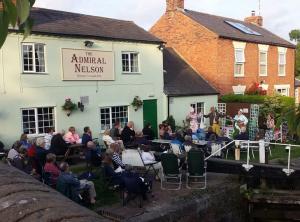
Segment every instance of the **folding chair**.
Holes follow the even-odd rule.
[[[146,177],[151,169],[154,171],[155,176],[159,177],[158,172],[159,174],[159,170],[155,169],[154,165],[160,162],[156,161],[154,161],[149,163],[145,163],[142,157],[142,152],[140,148],[138,148],[138,152],[142,161],[143,164],[146,169],[146,171],[143,176],[144,177]]]
[[[171,143],[171,148],[172,152],[176,155],[178,155],[182,153],[180,147],[180,145],[179,144]]]
[[[181,189],[182,181],[182,175],[179,170],[179,168],[178,159],[176,155],[172,153],[163,153],[161,156],[161,162],[163,169],[162,175],[161,178],[161,189],[164,190],[179,190]],[[164,183],[167,184],[178,185],[178,187],[174,189],[164,187],[163,185]],[[170,182],[167,180],[174,180],[177,182]]]
[[[200,150],[191,150],[187,155],[187,172],[186,177],[187,175],[186,182],[186,187],[189,189],[206,189],[206,181],[207,183],[206,174],[206,165],[204,159],[204,153]],[[192,187],[188,184],[204,184],[203,186],[197,187]],[[204,182],[192,181],[190,181],[190,178],[195,180],[204,178]]]

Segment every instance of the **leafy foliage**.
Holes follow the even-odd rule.
[[[299,139],[300,135],[300,107],[299,105],[297,106],[294,105],[285,110],[284,117],[287,122],[288,126],[289,132],[291,135],[297,135]]]
[[[164,121],[162,121],[166,123],[171,127],[172,131],[175,131],[176,129],[176,123],[174,118],[171,114],[169,117],[168,115],[168,118]]]
[[[300,76],[300,29],[293,29],[295,30],[291,30],[291,33],[290,31],[289,36],[291,41],[295,41],[297,45],[296,48],[296,55],[295,68],[295,72],[296,76]]]
[[[70,98],[66,98],[65,101],[64,105],[62,107],[63,111],[64,110],[72,111],[77,109],[77,105],[75,103],[74,104]]]
[[[143,104],[143,103],[139,96],[135,96],[132,103],[131,104],[135,109],[136,112]]]
[[[291,30],[291,33],[290,31],[289,36],[291,41],[296,41],[294,42],[299,43],[300,39],[300,30],[298,29],[293,29],[295,30]]]
[[[2,47],[6,39],[8,33],[9,25],[10,25],[15,28],[18,29],[24,33],[24,38],[26,38],[30,33],[33,23],[33,22],[29,17],[31,7],[35,4],[35,0],[16,0],[16,5],[14,4],[12,0],[0,0],[0,3],[2,7],[2,10],[0,7],[0,48]]]
[[[229,94],[221,97],[220,100],[225,103],[230,103],[228,102],[237,103],[247,103],[260,104],[264,103],[264,101],[267,96],[261,95],[243,95]]]

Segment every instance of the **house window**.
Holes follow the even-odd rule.
[[[245,60],[244,49],[235,49],[235,60],[234,75],[238,77],[240,76],[244,76],[244,68]]]
[[[30,108],[22,109],[22,121],[23,133],[30,134],[42,134],[46,132],[46,129],[50,127],[55,128],[55,120],[54,107],[41,107],[39,108]]]
[[[260,51],[259,56],[259,75],[262,76],[267,76],[267,51]]]
[[[23,65],[23,72],[26,73],[44,73],[46,72],[45,63],[45,46],[44,44],[36,43],[23,43],[22,45]]]
[[[116,121],[118,120],[121,124],[122,129],[128,121],[128,106],[115,106],[113,107],[101,107],[100,110],[100,115],[101,131],[103,131],[107,129],[111,129]]]
[[[139,54],[136,52],[123,52],[122,55],[122,71],[125,73],[138,73],[139,71]]]
[[[279,59],[278,57],[279,61],[279,76],[285,76],[286,72],[286,53],[284,52],[279,52]]]
[[[194,108],[197,113],[201,113],[200,112],[203,114],[204,114],[205,108],[204,103],[202,102],[200,103],[194,103],[190,105],[190,106]]]
[[[275,92],[283,96],[289,96],[290,85],[275,85]]]

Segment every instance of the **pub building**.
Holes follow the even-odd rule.
[[[32,8],[31,16],[34,21],[31,35],[23,40],[23,35],[11,29],[4,45],[0,50],[0,120],[1,124],[0,139],[8,147],[24,133],[31,137],[42,136],[48,127],[52,127],[59,133],[63,128],[66,132],[70,126],[74,126],[81,135],[85,126],[90,126],[94,137],[100,137],[99,133],[112,127],[117,119],[121,122],[122,127],[130,120],[134,122],[136,131],[141,131],[144,126],[148,122],[152,124],[153,129],[158,129],[158,124],[167,118],[168,114],[177,116],[176,122],[180,125],[185,118],[191,104],[197,104],[204,109],[204,102],[208,102],[205,111],[208,111],[211,105],[217,103],[217,92],[209,88],[205,95],[201,96],[202,85],[197,90],[194,84],[190,96],[180,84],[185,81],[186,88],[195,81],[195,75],[189,66],[189,72],[182,72],[188,66],[177,56],[174,62],[179,62],[178,69],[172,69],[172,64],[168,63],[163,67],[163,42],[159,39],[130,21],[126,21],[40,8]],[[79,108],[75,110],[62,110],[66,100],[71,100]],[[144,104],[139,107],[132,106],[135,97]],[[164,78],[171,83],[164,87]],[[180,93],[175,93],[178,86]],[[182,74],[177,78],[177,72]],[[207,93],[210,97],[206,98]]]

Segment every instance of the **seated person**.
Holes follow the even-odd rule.
[[[207,133],[206,134],[205,140],[208,141],[215,141],[217,139],[217,135],[214,131],[213,133],[213,128],[210,126],[208,129]]]
[[[19,154],[14,157],[11,163],[13,164],[11,165],[18,169],[28,174],[33,174],[34,172],[32,166],[29,161],[27,154],[27,150],[26,150],[25,146],[21,146],[19,150]]]
[[[153,140],[155,136],[155,134],[153,130],[152,131],[152,127],[150,123],[147,123],[143,129],[142,132],[146,139],[149,140]]]
[[[249,136],[247,132],[247,130],[245,126],[243,126],[240,128],[240,132],[235,138],[235,140],[249,140]]]
[[[21,141],[16,141],[13,145],[11,149],[9,150],[7,158],[10,162],[11,161],[19,154],[19,150],[22,145],[20,142]]]
[[[184,137],[185,141],[182,145],[185,152],[188,152],[192,149],[198,149],[197,145],[195,145],[192,141],[192,137],[188,135],[187,135]]]
[[[96,192],[94,186],[94,182],[83,179],[85,180],[78,180],[77,176],[76,176],[70,172],[69,167],[69,166],[66,162],[62,162],[60,165],[60,168],[61,172],[59,176],[57,181],[59,181],[59,182],[73,187],[78,193],[79,194],[81,189],[88,189],[89,193],[89,197],[90,201],[91,204],[95,204],[96,200],[95,201],[96,196]]]
[[[159,124],[159,138],[162,139],[163,139],[165,133],[165,129],[164,124]]]
[[[77,144],[81,143],[80,137],[79,136],[76,132],[76,131],[75,127],[71,126],[69,129],[69,131],[65,134],[64,139],[67,142],[65,143],[73,144]]]
[[[124,169],[125,169],[125,164],[123,163],[120,155],[121,151],[120,145],[116,143],[114,143],[110,145],[110,149],[106,150],[106,153],[110,155],[111,155],[113,162],[114,166],[114,170],[121,171]]]
[[[64,132],[60,133],[58,133],[52,137],[51,142],[50,148],[50,152],[55,154],[56,155],[64,155],[66,152],[68,148],[68,146],[64,139],[63,138]]]
[[[28,141],[28,139],[27,134],[23,133],[22,135],[21,133],[20,141],[21,145],[23,145],[27,150],[31,145]]]
[[[162,139],[167,140],[171,140],[172,138],[172,131],[170,131],[170,127],[166,124],[163,125],[164,129],[163,133],[164,131],[164,133],[162,137]]]
[[[112,184],[114,185],[118,185],[122,188],[126,188],[125,189],[128,194],[141,194],[145,200],[147,198],[146,194],[149,189],[149,187],[151,187],[150,183],[145,182],[144,178],[139,177],[139,175],[137,174],[130,173],[125,171],[123,172],[116,172],[113,168],[113,160],[111,155],[107,153],[106,152],[103,162],[103,166],[105,174],[106,177],[111,179]]]
[[[110,132],[109,130],[105,130],[103,134],[103,138],[102,138],[104,142],[105,142],[108,147],[109,148],[111,144],[116,143],[117,143],[122,147],[120,148],[124,149],[124,145],[122,140],[115,140],[110,136]]]
[[[50,173],[51,175],[51,184],[56,185],[57,180],[60,174],[60,171],[56,164],[56,156],[55,154],[49,153],[46,157],[46,163],[44,167],[44,171]]]
[[[81,143],[85,146],[87,146],[87,143],[91,141],[93,141],[92,138],[92,133],[90,129],[91,128],[87,126],[85,127],[84,128],[84,132],[82,136],[82,140]]]
[[[200,127],[195,134],[195,136],[196,136],[198,140],[205,140],[206,138],[205,130],[204,129],[200,129]],[[194,134],[193,135],[194,137]]]
[[[121,138],[125,146],[128,146],[132,145],[133,142],[135,138],[134,123],[131,121],[130,120],[124,128],[121,134]]]
[[[51,127],[46,129],[46,133],[44,137],[45,143],[45,149],[48,150],[50,149],[51,144],[51,140],[53,136],[54,132],[54,128]]]
[[[155,157],[150,151],[150,147],[151,146],[146,145],[142,146],[142,151],[141,155],[144,163],[146,164],[150,164],[151,163],[156,162],[156,158]]]
[[[110,136],[115,140],[120,140],[121,135],[120,132],[121,125],[119,121],[117,119],[116,122],[115,122],[113,127],[110,131]]]
[[[98,149],[93,141],[89,141],[87,144],[86,148],[84,152],[85,152],[85,157],[88,162],[94,166],[96,166],[96,167],[101,165],[101,160],[102,162],[100,150]]]
[[[37,172],[40,176],[42,173],[42,167],[45,165],[46,161],[46,155],[50,152],[45,149],[45,142],[43,137],[38,137],[36,141],[36,158],[38,166],[37,167]]]
[[[135,139],[133,143],[133,144],[137,146],[144,145],[149,145],[151,142],[145,138],[142,132],[137,132],[136,135]]]
[[[170,143],[173,144],[177,144],[182,152],[183,149],[182,146],[183,143],[180,141],[181,135],[178,133],[176,133],[174,138],[172,139]]]

